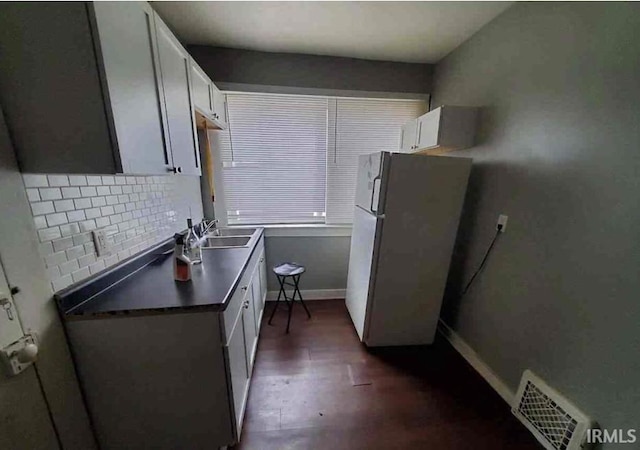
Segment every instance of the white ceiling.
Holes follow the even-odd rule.
[[[154,7],[183,41],[189,44],[200,44],[274,52],[298,53],[349,57],[378,60],[432,63],[437,62],[495,17],[510,6],[513,2],[482,2],[478,1],[448,2],[245,2],[219,1],[189,2],[154,2]]]

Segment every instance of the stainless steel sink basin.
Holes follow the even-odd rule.
[[[256,229],[254,228],[219,228],[211,233],[212,236],[219,236],[223,237],[228,236],[252,236]]]
[[[247,246],[252,237],[253,236],[220,236],[218,237],[208,237],[205,241],[203,245],[203,249],[212,248],[226,248],[243,247]]]

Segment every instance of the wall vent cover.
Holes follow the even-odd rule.
[[[591,425],[591,420],[562,396],[529,370],[525,370],[512,409],[513,414],[529,429],[543,446],[549,450],[575,450],[583,448],[585,433]]]

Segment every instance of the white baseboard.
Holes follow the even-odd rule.
[[[515,392],[511,390],[505,382],[499,377],[461,337],[444,322],[440,319],[438,330],[465,359],[489,384],[503,399],[510,407],[515,397]]]
[[[318,290],[300,290],[301,294],[304,301],[318,300],[337,299],[344,299],[346,294],[346,289],[320,289]],[[278,295],[278,291],[268,291],[266,301],[273,301],[277,300]],[[287,290],[288,295],[291,295],[291,291]]]

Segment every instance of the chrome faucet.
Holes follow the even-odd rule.
[[[218,218],[210,221],[202,221],[205,226],[204,230],[202,234],[204,236],[208,234],[213,227],[213,230],[211,234],[215,236],[219,236],[219,231],[217,227],[218,222]]]

